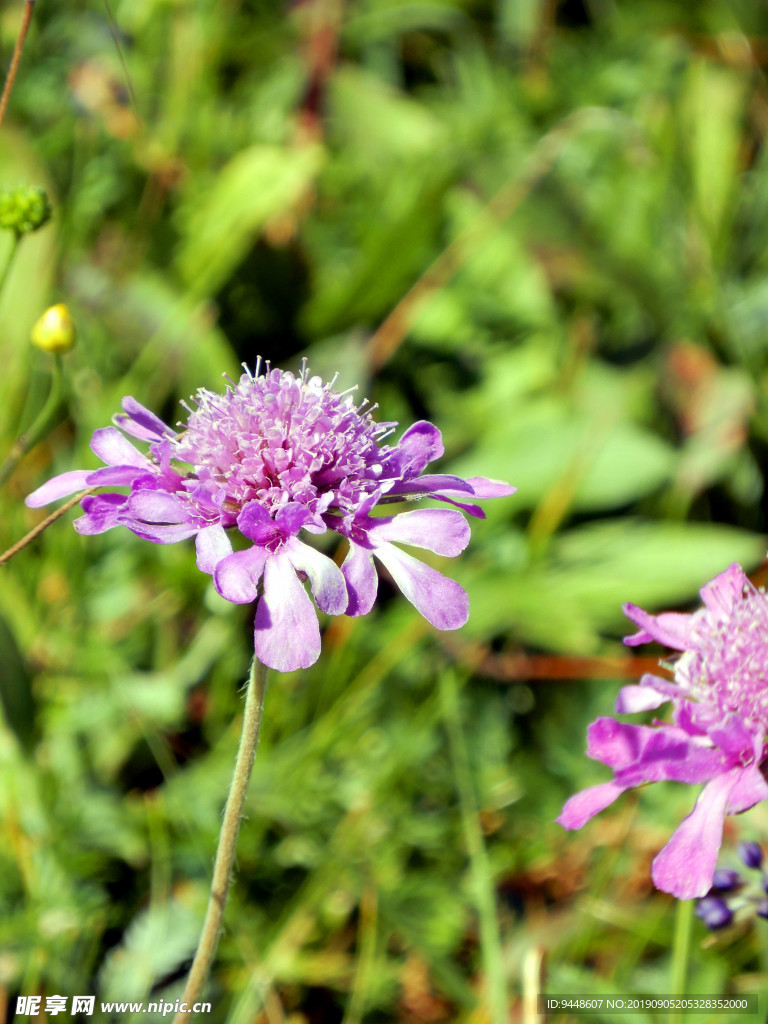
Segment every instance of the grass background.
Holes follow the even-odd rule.
[[[0,143],[0,185],[45,184],[55,207],[53,222],[22,244],[0,303],[0,435],[5,452],[44,402],[48,358],[28,345],[29,328],[50,302],[68,303],[80,335],[67,363],[67,408],[58,428],[23,461],[0,495],[0,541],[7,547],[40,519],[21,499],[54,472],[97,465],[86,445],[129,393],[174,423],[179,400],[262,356],[287,369],[308,363],[379,402],[384,419],[430,418],[445,432],[445,471],[509,479],[519,494],[490,504],[462,558],[442,566],[470,591],[471,621],[459,634],[435,634],[384,579],[377,609],[365,619],[328,621],[321,660],[308,672],[273,677],[226,925],[210,990],[212,1021],[230,1024],[495,1024],[489,977],[504,973],[511,1019],[523,1021],[522,981],[543,963],[546,992],[670,994],[675,901],[651,888],[649,861],[693,803],[689,788],[668,784],[629,795],[578,834],[553,824],[566,796],[608,774],[583,756],[587,723],[611,709],[618,684],[653,665],[653,652],[622,649],[624,600],[656,610],[693,604],[699,586],[735,559],[757,574],[765,552],[768,318],[768,12],[750,0],[302,0],[109,0],[39,2]],[[120,531],[79,539],[67,516],[1,571],[0,602],[0,1019],[11,1019],[16,994],[98,994],[101,999],[177,998],[203,915],[221,808],[232,767],[250,650],[252,611],[219,600],[186,543],[163,549]],[[764,991],[768,977],[766,924],[744,921],[715,939],[695,922],[688,984],[694,993]],[[766,838],[766,812],[729,820],[724,863],[739,838]],[[0,15],[3,66],[7,66],[23,8],[9,2]]]

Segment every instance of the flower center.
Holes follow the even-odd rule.
[[[333,508],[345,515],[376,488],[389,447],[380,443],[395,424],[374,422],[367,401],[356,407],[350,394],[336,392],[318,377],[309,377],[305,368],[300,376],[268,367],[265,376],[246,374],[222,396],[203,389],[198,392],[185,429],[171,442],[176,458],[193,466],[193,474],[185,486],[191,501],[201,507],[212,506],[233,517],[250,501],[257,500],[273,515],[288,502],[299,502],[315,515]]]

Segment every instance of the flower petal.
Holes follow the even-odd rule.
[[[422,472],[426,465],[445,454],[440,431],[436,427],[427,421],[422,420],[415,423],[405,431],[398,444],[396,450],[398,454],[404,456],[401,462],[402,473],[409,477],[417,475]]]
[[[560,815],[554,820],[567,830],[579,829],[590,819],[612,804],[629,787],[612,780],[607,782],[590,787],[577,793],[567,800]]]
[[[371,519],[367,532],[375,544],[381,541],[395,541],[427,549],[442,555],[453,557],[462,552],[470,540],[470,528],[461,513],[445,509],[421,509],[381,519]]]
[[[667,844],[654,859],[652,865],[652,877],[656,887],[681,899],[703,897],[711,888],[718,855],[722,840],[723,824],[729,797],[741,771],[738,767],[712,780],[699,795],[693,810],[678,827]]]
[[[88,487],[103,486],[129,486],[142,476],[150,476],[147,472],[147,466],[141,467],[121,465],[117,466],[105,466],[90,473],[87,479]]]
[[[374,554],[387,568],[403,594],[432,625],[439,629],[458,629],[466,623],[469,613],[469,602],[467,594],[460,585],[419,560],[386,542],[374,548]]]
[[[258,602],[254,625],[255,656],[266,666],[281,671],[290,671],[311,666],[319,656],[321,648],[319,626],[315,609],[287,556],[283,552],[267,557],[264,575],[264,594]]]
[[[734,563],[727,569],[701,588],[700,594],[704,604],[710,613],[718,620],[729,616],[735,603],[741,600],[745,586],[750,586],[748,578],[738,563]]]
[[[368,614],[372,608],[377,594],[378,580],[370,549],[350,541],[349,551],[342,565],[341,570],[346,582],[348,597],[348,604],[345,613],[350,616],[357,616]]]
[[[264,545],[274,538],[277,532],[273,521],[268,511],[259,501],[254,500],[247,503],[238,515],[237,524],[240,533],[258,545]]]
[[[669,696],[661,693],[653,687],[634,684],[621,687],[616,701],[615,708],[616,713],[633,713],[654,710],[670,700]]]
[[[759,802],[768,799],[768,784],[757,764],[752,764],[743,769],[730,793],[728,804],[726,809],[728,814],[736,814],[741,813],[749,809]]]
[[[283,548],[295,570],[304,572],[309,578],[315,599],[321,610],[332,615],[339,615],[345,612],[349,600],[344,576],[332,559],[294,537],[290,539],[284,544]]]
[[[89,446],[92,451],[109,466],[124,465],[132,465],[146,469],[151,464],[148,458],[139,452],[115,426],[97,429],[94,433]]]
[[[81,506],[85,514],[74,521],[73,526],[77,533],[86,536],[100,534],[120,524],[120,515],[128,500],[124,495],[115,493],[108,493],[95,496],[88,496],[82,500]]]
[[[213,574],[217,564],[223,559],[232,553],[232,545],[226,532],[220,524],[216,523],[199,531],[196,536],[196,562],[197,568],[206,573]]]
[[[642,628],[639,632],[624,638],[624,643],[629,646],[636,646],[653,640],[677,650],[685,650],[692,647],[695,642],[691,629],[692,615],[679,613],[664,613],[654,617],[630,602],[623,606],[624,614]]]
[[[25,500],[26,506],[34,508],[41,507],[59,499],[88,488],[88,481],[91,471],[86,470],[82,471],[77,470],[63,473],[53,477],[30,494]]]
[[[194,525],[188,508],[184,506],[176,496],[163,491],[144,489],[134,492],[130,497],[128,503],[128,512],[140,522],[165,525],[176,525],[185,523]],[[193,532],[198,532],[196,526]]]
[[[480,476],[467,478],[467,482],[472,486],[475,496],[479,499],[489,499],[510,496],[517,492],[517,488],[508,484],[506,482]]]
[[[130,396],[126,396],[122,401],[122,407],[127,415],[121,414],[116,415],[114,419],[121,429],[132,436],[147,441],[158,441],[169,436],[175,436],[176,432],[168,426],[152,412]]]
[[[245,550],[234,552],[226,556],[216,564],[213,574],[216,589],[221,596],[232,603],[242,604],[251,603],[258,598],[258,585],[262,575],[267,555],[266,548],[254,546]]]

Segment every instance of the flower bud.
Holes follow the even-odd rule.
[[[0,227],[13,230],[18,236],[32,232],[43,226],[50,218],[52,211],[45,189],[35,186],[31,186],[0,191]]]
[[[68,308],[65,304],[61,303],[48,308],[38,320],[32,329],[31,336],[32,343],[43,350],[53,353],[64,353],[70,350],[75,343],[76,331]]]
[[[707,896],[698,901],[695,913],[711,931],[727,926],[733,920],[733,913],[723,900],[714,896]]]
[[[748,868],[759,869],[762,863],[762,850],[758,843],[742,841],[738,843],[737,851],[739,857]]]
[[[727,892],[733,890],[742,884],[742,880],[738,872],[732,869],[722,868],[714,871],[712,890],[723,892]]]

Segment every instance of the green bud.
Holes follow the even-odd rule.
[[[50,219],[52,211],[45,189],[35,186],[27,186],[0,191],[0,227],[15,231],[17,235],[30,233],[41,227]]]
[[[68,307],[64,304],[56,304],[45,311],[32,328],[31,337],[32,343],[43,350],[54,353],[65,353],[73,347],[76,335],[75,328]]]

